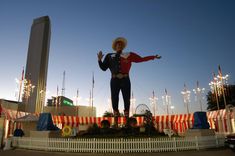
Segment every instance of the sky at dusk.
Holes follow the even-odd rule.
[[[109,108],[108,101],[110,97],[110,71],[103,72],[99,69],[97,61],[97,53],[101,50],[106,54],[113,51],[111,45],[113,39],[120,36],[124,37],[129,41],[125,52],[135,52],[142,56],[159,54],[163,59],[140,63],[133,63],[130,75],[134,96],[136,100],[136,105],[143,103],[149,105],[149,98],[154,90],[158,99],[158,114],[165,114],[166,110],[161,97],[164,93],[165,87],[171,97],[172,104],[175,108],[174,112],[179,113],[186,113],[181,93],[185,82],[189,90],[191,90],[196,87],[196,81],[198,80],[201,87],[205,88],[208,93],[209,87],[208,83],[212,80],[212,72],[216,72],[220,63],[224,75],[229,73],[229,84],[235,84],[235,8],[235,0],[229,0],[134,0],[101,0],[97,1],[87,0],[20,0],[0,0],[0,70],[1,74],[0,81],[0,98],[16,100],[15,94],[17,86],[14,78],[20,78],[23,67],[26,63],[30,30],[33,20],[38,17],[48,15],[51,21],[51,40],[48,71],[47,85],[48,97],[56,94],[57,84],[61,90],[63,70],[66,71],[65,95],[72,99],[76,94],[78,87],[81,98],[79,104],[84,105],[88,105],[89,92],[92,86],[92,71],[95,76],[94,101],[94,105],[97,109],[98,116],[100,116]],[[199,106],[193,93],[191,95],[191,102],[189,108],[191,112],[199,110]],[[119,107],[123,112],[123,103],[121,93]],[[203,101],[203,106],[205,111],[207,101]]]

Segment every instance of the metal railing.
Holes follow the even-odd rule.
[[[12,143],[13,147],[18,148],[32,149],[36,150],[55,151],[68,152],[91,153],[125,153],[148,152],[166,152],[175,151],[194,150],[198,150],[208,148],[212,148],[224,146],[224,137],[212,136],[206,137],[194,137],[190,138],[178,137],[170,138],[166,137],[154,138],[79,138],[75,139],[69,138],[50,138],[44,139],[46,138],[14,137],[12,139]]]

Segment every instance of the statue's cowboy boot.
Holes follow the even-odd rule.
[[[124,110],[124,114],[126,121],[125,127],[129,127],[129,110]]]
[[[118,118],[120,115],[119,111],[114,111],[114,123],[113,127],[116,128],[118,128]]]

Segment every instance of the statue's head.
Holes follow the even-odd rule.
[[[127,44],[127,40],[126,39],[122,37],[117,37],[119,38],[116,38],[113,42],[112,46],[113,50],[117,52],[121,51],[125,48]]]

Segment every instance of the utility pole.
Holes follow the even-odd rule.
[[[62,90],[61,95],[64,96],[65,96],[65,72],[64,70],[63,75],[62,88]]]

